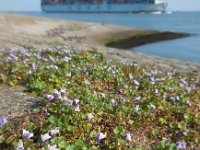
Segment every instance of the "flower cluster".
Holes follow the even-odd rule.
[[[40,95],[44,98],[42,105],[35,109],[31,113],[8,120],[0,116],[0,146],[5,145],[10,149],[46,149],[50,150],[65,149],[139,149],[193,149],[197,148],[200,140],[199,132],[200,120],[199,107],[200,87],[199,76],[195,73],[190,73],[186,74],[162,69],[154,66],[140,66],[136,64],[129,64],[108,60],[100,53],[95,50],[87,51],[74,51],[69,46],[49,47],[40,50],[18,49],[11,49],[8,51],[1,52],[0,73],[0,81],[13,86],[18,85],[24,86],[31,92]]]

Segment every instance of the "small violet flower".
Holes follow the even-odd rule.
[[[32,136],[33,138],[33,133],[30,133],[30,132],[26,130],[22,130],[22,134],[23,140],[26,140],[31,138]]]
[[[58,127],[57,127],[54,129],[50,130],[49,135],[52,136],[59,133],[60,132]]]
[[[136,113],[137,112],[140,110],[140,106],[138,105],[136,105],[134,109],[135,109]]]
[[[188,100],[185,102],[187,103],[185,104],[190,106],[191,104],[192,103]]]
[[[23,142],[21,141],[20,140],[15,150],[24,150]]]
[[[46,108],[43,112],[44,112],[45,116],[49,116],[50,114]]]
[[[123,97],[121,99],[120,97],[120,102],[123,103],[127,100]]]
[[[89,113],[88,115],[87,113],[86,120],[89,120],[93,118],[94,117],[92,113]]]
[[[58,92],[58,90],[54,89],[54,97],[56,100],[61,99],[61,94],[62,93]]]
[[[178,100],[179,102],[180,98],[179,96],[178,96],[176,96],[176,100]]]
[[[7,124],[8,121],[6,121],[8,120],[2,117],[0,117],[0,127],[5,126],[3,125]]]
[[[75,108],[76,113],[77,112],[80,112],[80,108],[78,104]]]
[[[54,146],[48,145],[48,150],[58,150],[57,145],[52,145]]]
[[[178,141],[177,143],[176,141],[177,148],[181,149],[185,149],[186,147],[186,143],[184,142]]]
[[[52,95],[47,95],[47,99],[48,101],[52,101],[54,98],[54,96]]]
[[[79,104],[80,101],[78,99],[74,99],[73,102],[74,107],[75,106]]]
[[[159,93],[159,90],[157,89],[155,89],[154,93],[157,94]]]
[[[110,102],[113,106],[116,102],[115,99],[110,99]]]
[[[123,91],[124,90],[120,89],[119,88],[118,93],[122,93]]]
[[[101,132],[99,132],[97,136],[97,138],[96,142],[98,143],[102,142],[100,141],[106,138],[106,135]]]
[[[137,96],[136,95],[135,100],[140,101],[141,100],[141,96]]]
[[[152,104],[150,104],[151,109],[154,110],[156,109],[156,106]]]
[[[63,88],[60,90],[61,94],[65,94],[66,92],[66,88]]]
[[[65,100],[67,106],[69,107],[73,105],[73,101],[71,100]]]
[[[45,133],[47,134],[41,135],[41,140],[43,143],[48,140],[51,139],[51,135],[50,137],[49,133]]]
[[[71,71],[70,73],[66,73],[67,78],[68,77],[71,77],[72,75]]]
[[[133,78],[132,74],[127,75],[129,76],[129,79],[133,79]]]
[[[176,100],[176,98],[172,97],[170,97],[170,101],[175,102]]]
[[[124,135],[124,140],[127,141],[132,141],[132,137],[131,137],[130,133],[126,133],[125,137]]]
[[[138,81],[136,80],[133,81],[136,86],[139,86],[140,85]]]
[[[104,93],[100,93],[100,96],[103,98],[105,98],[105,94]]]

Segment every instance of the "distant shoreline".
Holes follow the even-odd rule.
[[[119,38],[118,39],[116,38],[112,40],[111,38],[106,44],[105,42],[105,46],[114,48],[127,49],[133,48],[139,46],[152,43],[161,41],[170,40],[191,36],[191,34],[185,33],[172,32],[164,31],[163,32],[155,31],[150,34],[138,35],[134,35],[129,37]]]

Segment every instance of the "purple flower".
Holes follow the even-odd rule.
[[[71,60],[71,58],[66,56],[63,58],[64,63],[65,62],[67,62]]]
[[[58,150],[57,145],[52,145],[54,146],[48,145],[48,150]]]
[[[137,96],[136,95],[135,100],[140,101],[141,100],[141,96]]]
[[[99,132],[97,136],[97,138],[96,143],[99,144],[102,140],[106,138],[106,135],[101,132]]]
[[[159,90],[157,89],[155,89],[154,93],[157,94],[159,93]]]
[[[59,133],[60,132],[58,126],[57,128],[50,130],[49,135],[52,136]]]
[[[140,109],[140,106],[138,105],[136,105],[134,109],[137,113]]]
[[[177,148],[181,149],[185,149],[186,147],[186,143],[184,142],[178,141],[177,143],[176,141]]]
[[[179,96],[178,96],[176,96],[176,100],[178,100],[179,102],[180,98]]]
[[[61,95],[60,91],[59,93],[58,90],[54,89],[54,98],[57,100],[62,98]]]
[[[122,93],[124,91],[121,89],[117,91],[120,93]]]
[[[65,94],[66,92],[66,88],[63,88],[60,90],[61,94]]]
[[[121,99],[120,97],[120,102],[123,103],[127,100],[123,97]]]
[[[188,100],[185,102],[187,103],[185,104],[190,106],[191,104],[192,103]]]
[[[132,74],[129,73],[128,77],[129,75],[129,79],[133,79],[133,78]]]
[[[156,109],[156,106],[152,104],[150,104],[151,109],[154,110]]]
[[[79,104],[80,101],[78,99],[74,99],[73,102],[74,107],[75,106]]]
[[[73,101],[68,99],[66,100],[65,101],[67,106],[69,107],[73,105]]]
[[[71,71],[70,73],[66,73],[67,78],[68,77],[71,77],[72,75]]]
[[[185,93],[187,93],[191,92],[192,89],[190,87],[186,87]]]
[[[86,80],[85,82],[84,80],[85,85],[90,85],[90,82]]]
[[[113,106],[116,102],[115,99],[111,99],[110,102]]]
[[[43,112],[44,112],[45,116],[49,116],[50,114],[46,108]]]
[[[136,80],[133,81],[136,86],[139,86],[140,85],[138,81]]]
[[[89,120],[93,118],[94,117],[92,113],[89,113],[88,115],[87,113],[86,120]]]
[[[45,133],[47,134],[41,135],[41,139],[42,143],[46,143],[44,142],[48,140],[51,139],[51,135],[50,137],[49,133]]]
[[[131,137],[130,133],[126,133],[125,137],[124,135],[124,140],[127,141],[132,141],[132,137]]]
[[[33,133],[30,133],[30,132],[26,130],[22,130],[22,134],[23,140],[26,140],[31,138],[32,136],[33,138]]]
[[[170,101],[175,102],[176,100],[176,98],[172,97],[170,97]]]
[[[100,96],[103,98],[105,98],[105,94],[104,93],[100,93]]]
[[[78,104],[75,108],[75,112],[80,112],[80,108]]]
[[[180,79],[180,85],[183,86],[188,85],[187,81],[183,80],[185,79]]]
[[[35,70],[37,69],[35,61],[33,64],[32,62],[32,69]]]
[[[3,125],[7,124],[8,121],[6,121],[8,120],[2,117],[0,117],[0,127],[5,126]]]
[[[17,148],[14,150],[24,150],[23,142],[21,140],[18,144]]]
[[[47,99],[48,101],[52,101],[54,98],[54,96],[52,95],[47,95]]]

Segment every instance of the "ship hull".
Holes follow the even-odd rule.
[[[167,5],[166,3],[161,3],[157,4],[105,4],[99,5],[91,4],[89,5],[85,4],[67,5],[69,4],[55,5],[42,5],[42,9],[44,12],[57,13],[126,13],[133,12],[131,13],[148,12],[165,12]]]

